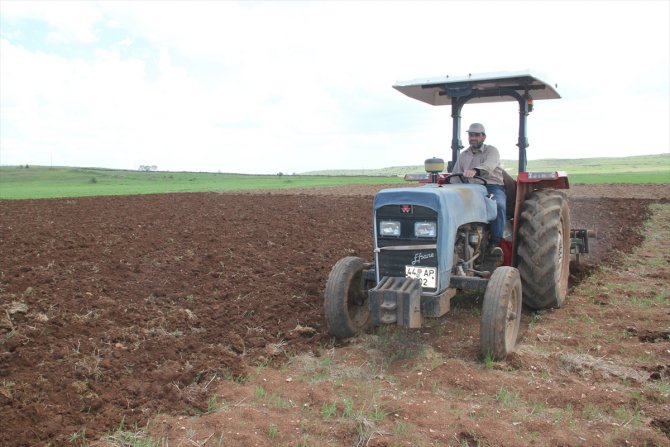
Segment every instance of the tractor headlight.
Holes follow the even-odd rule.
[[[395,221],[381,220],[380,223],[380,235],[387,237],[399,237],[401,233],[400,228],[400,221]]]
[[[436,238],[436,222],[416,222],[414,225],[414,231],[415,237],[422,238]]]

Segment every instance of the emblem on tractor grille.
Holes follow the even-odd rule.
[[[406,214],[412,214],[413,212],[413,206],[411,205],[401,205],[400,208],[401,213]]]
[[[411,262],[412,265],[416,265],[421,263],[422,260],[433,258],[435,257],[435,253],[426,253],[428,254],[420,253],[415,253],[414,258]]]

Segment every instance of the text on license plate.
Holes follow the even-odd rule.
[[[405,272],[407,277],[417,278],[420,279],[422,288],[436,288],[437,268],[427,267],[413,266],[409,266],[405,265]]]

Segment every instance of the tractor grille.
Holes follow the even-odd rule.
[[[379,273],[379,278],[386,276],[404,277],[406,266],[428,267],[438,267],[437,262],[436,238],[415,237],[414,232],[414,226],[416,222],[432,221],[437,223],[437,213],[431,209],[419,206],[397,205],[387,205],[377,209],[375,223],[378,235],[376,245],[379,249],[376,267]],[[401,227],[400,237],[383,237],[379,236],[380,221],[391,220],[400,221]],[[424,288],[424,291],[435,291],[435,288]]]

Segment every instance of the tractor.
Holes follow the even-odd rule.
[[[451,299],[460,291],[484,292],[480,330],[480,349],[483,356],[501,360],[514,350],[521,320],[522,304],[533,310],[561,307],[566,297],[571,254],[588,253],[588,231],[570,229],[570,215],[566,195],[562,191],[570,187],[566,172],[526,172],[527,118],[536,100],[561,98],[555,88],[529,71],[435,78],[396,83],[393,88],[410,97],[432,105],[451,105],[453,122],[451,143],[452,159],[444,173],[444,161],[438,157],[425,160],[425,174],[406,174],[405,180],[421,182],[419,186],[381,189],[375,196],[373,202],[374,262],[354,256],[343,257],[333,267],[326,282],[324,309],[330,335],[340,339],[350,338],[379,325],[393,324],[407,328],[421,328],[426,317],[441,317],[449,311]],[[508,173],[504,173],[507,207],[505,234],[501,243],[504,258],[492,264],[485,255],[489,245],[490,222],[496,217],[496,203],[488,194],[482,177],[465,178],[461,173],[450,173],[463,146],[459,137],[461,133],[461,110],[466,103],[486,103],[517,100],[519,108],[518,149],[518,175],[515,181]]]

